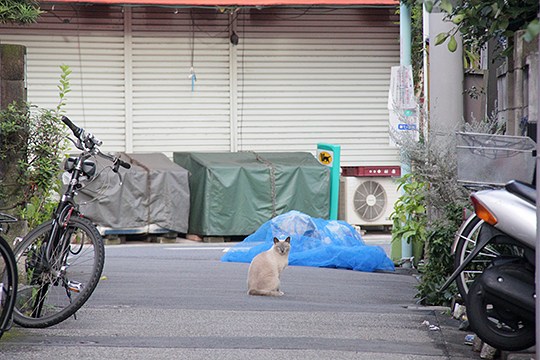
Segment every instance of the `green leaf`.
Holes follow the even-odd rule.
[[[491,5],[493,10],[493,12],[495,12],[494,18],[497,19],[501,13],[502,12],[502,8],[499,8],[498,4],[496,2]]]
[[[538,18],[530,22],[527,27],[526,31],[524,35],[524,40],[528,42],[530,42],[536,38],[540,32],[540,22]]]
[[[455,24],[460,24],[463,20],[465,17],[465,15],[463,14],[459,14],[457,15],[452,18],[452,22]]]
[[[447,46],[449,51],[451,52],[455,52],[457,48],[457,42],[454,35],[453,34],[450,38],[450,39]]]
[[[506,19],[503,19],[499,22],[498,27],[499,30],[503,30],[503,31],[507,29],[509,25],[509,21],[506,17]]]
[[[410,242],[411,237],[415,236],[418,233],[414,230],[410,230],[404,233],[403,232],[402,238],[407,240],[407,242]]]
[[[451,4],[449,0],[441,0],[440,5],[439,5],[442,10],[449,14],[451,14],[453,10],[452,4]]]
[[[421,213],[425,213],[426,210],[424,206],[420,204],[421,205],[417,205],[415,209],[415,212],[420,214]]]
[[[426,0],[428,1],[424,1],[424,5],[427,12],[430,13],[432,12],[433,6],[433,1]]]
[[[443,43],[444,43],[449,36],[449,33],[440,33],[436,36],[435,41],[435,45],[439,45]]]
[[[488,5],[487,5],[483,7],[482,8],[480,11],[480,15],[483,17],[487,17],[493,10],[492,6]]]

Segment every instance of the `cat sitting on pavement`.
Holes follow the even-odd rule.
[[[261,253],[254,257],[249,267],[248,274],[248,295],[275,296],[283,296],[284,294],[280,289],[280,277],[281,273],[288,264],[288,258],[290,250],[290,236],[284,240],[280,240],[274,237],[274,244],[270,249]]]

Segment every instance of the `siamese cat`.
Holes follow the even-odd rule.
[[[280,276],[282,271],[288,264],[288,259],[290,248],[290,237],[287,237],[285,240],[281,241],[274,237],[274,244],[270,249],[261,253],[254,257],[249,267],[248,274],[248,295],[275,296],[283,296],[284,294],[280,289]]]

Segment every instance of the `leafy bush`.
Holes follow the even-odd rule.
[[[27,0],[2,0],[0,3],[0,23],[15,23],[26,24],[35,22],[39,16],[42,12],[37,1]]]
[[[460,220],[453,221],[461,217],[463,207],[468,205],[468,192],[457,182],[457,158],[455,136],[449,135],[442,136],[438,134],[426,132],[421,133],[418,140],[410,134],[393,139],[401,147],[402,162],[410,166],[410,171],[402,179],[404,194],[395,205],[394,220],[393,241],[398,241],[402,239],[412,239],[414,243],[424,244],[423,264],[419,269],[421,277],[417,295],[425,304],[441,305],[446,304],[451,297],[448,293],[442,295],[436,291],[447,276],[451,273],[453,265],[453,259],[450,253],[455,231],[459,228]],[[427,125],[422,123],[426,117],[419,108],[420,129],[427,129]],[[419,259],[414,259],[417,264]],[[410,234],[415,237],[409,238]]]
[[[458,31],[463,40],[464,48],[475,49],[481,49],[492,39],[503,38],[512,39],[518,30],[526,30],[525,40],[531,41],[540,33],[540,24],[537,17],[539,4],[537,0],[484,0],[466,1],[436,0],[402,0],[406,5],[413,6],[423,2],[427,11],[430,12],[436,4],[445,15],[445,19],[455,24],[455,28],[448,32],[437,34],[434,44],[438,45],[448,41],[447,46],[450,51],[455,51],[457,47],[456,36]],[[511,49],[510,45],[506,51],[506,56]]]
[[[463,220],[463,210],[471,207],[469,200],[469,192],[458,182],[457,165],[456,138],[453,134],[444,134],[430,133],[421,135],[419,142],[412,136],[393,139],[401,147],[402,161],[410,166],[410,173],[400,179],[405,193],[395,205],[393,216],[394,221],[393,240],[411,239],[415,242],[424,243],[424,254],[423,265],[418,268],[421,277],[416,296],[425,304],[440,305],[448,305],[457,291],[454,284],[444,294],[437,291],[453,270],[453,259],[451,248],[455,234]],[[459,126],[463,131],[483,133],[498,133],[504,130],[495,118]]]
[[[403,190],[403,195],[399,197],[394,206],[394,211],[390,216],[393,222],[392,233],[392,241],[400,241],[405,240],[409,243],[416,243],[421,244],[425,242],[427,231],[426,227],[427,223],[426,200],[426,183],[418,180],[414,174],[407,174],[399,179],[398,191]]]
[[[433,221],[426,239],[425,250],[426,248],[426,258],[425,265],[419,269],[422,275],[421,281],[417,287],[417,291],[416,297],[420,299],[423,304],[446,305],[450,304],[454,296],[457,292],[457,287],[454,282],[448,289],[441,293],[439,290],[448,277],[453,271],[454,258],[451,253],[451,244],[456,231],[459,227],[462,219],[459,215],[463,213],[463,209],[454,203],[450,203],[443,212],[449,218],[439,218]]]
[[[3,209],[15,209],[14,215],[26,220],[30,229],[50,217],[56,205],[55,196],[60,186],[61,163],[67,147],[65,127],[60,120],[65,104],[65,95],[70,92],[69,77],[71,71],[68,66],[61,66],[62,71],[59,88],[60,101],[55,110],[37,108],[27,104],[12,104],[0,112],[0,158],[5,165],[1,172],[2,176],[0,194]]]

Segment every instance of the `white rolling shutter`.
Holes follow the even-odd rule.
[[[282,8],[259,11],[254,9],[239,16],[237,27],[240,40],[238,51],[238,104],[239,149],[261,151],[315,151],[317,143],[324,142],[342,145],[342,165],[400,164],[397,151],[389,146],[387,100],[391,66],[399,64],[399,30],[392,9],[294,9]]]
[[[49,7],[39,23],[23,27],[0,24],[0,42],[27,45],[28,100],[40,106],[54,108],[58,102],[57,89],[61,64],[68,64],[74,70],[71,79],[72,92],[68,96],[68,115],[104,140],[106,151],[161,152],[171,156],[174,151],[315,151],[318,142],[339,144],[342,148],[342,165],[398,165],[398,151],[388,145],[388,112],[386,108],[391,66],[399,64],[399,34],[398,19],[391,8],[243,8],[230,15],[217,9],[100,6],[94,5],[61,6]],[[239,46],[232,46],[228,40],[231,27],[239,36]],[[197,80],[193,89],[189,76],[192,64]]]
[[[151,9],[135,8],[133,12],[132,30],[133,108],[133,146],[136,151],[159,151],[170,155],[175,151],[230,151],[230,113],[228,15],[220,13],[216,10],[182,9],[176,12],[172,9]],[[194,88],[189,77],[192,64],[196,79]]]
[[[45,7],[46,12],[41,18],[39,23],[26,27],[7,27],[0,30],[0,42],[20,44],[27,46],[27,77],[28,101],[43,108],[56,108],[59,100],[57,87],[61,76],[60,65],[69,65],[72,71],[70,78],[71,91],[67,96],[67,114],[74,122],[86,127],[104,141],[105,149],[111,151],[120,151],[125,149],[125,120],[123,18],[121,8],[96,6],[78,8],[57,6],[54,10]]]

